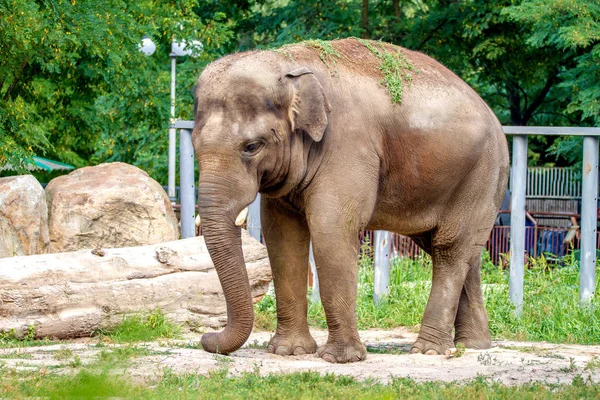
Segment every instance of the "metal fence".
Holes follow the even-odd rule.
[[[526,193],[547,194],[561,198],[577,196],[577,190],[581,192],[581,228],[577,239],[580,246],[580,300],[582,304],[588,304],[594,296],[595,287],[596,249],[598,245],[597,230],[598,170],[598,138],[600,134],[600,128],[520,127],[506,126],[504,130],[505,134],[513,136],[512,165],[510,181],[511,193],[511,211],[510,228],[502,227],[493,231],[490,241],[509,247],[510,270],[509,295],[518,315],[522,312],[524,268],[527,251],[533,249],[534,255],[546,248],[558,245],[556,241],[564,242],[560,228],[542,232],[538,229],[526,228]],[[581,174],[581,190],[573,173],[566,170],[559,172],[542,172],[533,169],[528,175],[527,159],[528,135],[560,135],[583,136],[583,168]],[[194,158],[191,137],[194,121],[177,121],[169,128],[180,129],[181,232],[184,238],[195,235],[195,199]],[[365,233],[372,236],[375,262],[375,300],[386,294],[388,289],[389,262],[393,242],[398,253],[410,256],[421,252],[415,244],[390,233],[378,231],[373,234]],[[248,229],[257,239],[261,237],[259,205],[260,195],[250,207],[248,219]],[[499,258],[503,251],[495,249],[491,257]],[[318,279],[314,279],[315,288],[314,292],[318,293]],[[313,261],[310,266],[315,270]],[[502,245],[495,248],[502,249]]]
[[[526,198],[563,199],[576,199],[581,198],[581,181],[579,178],[579,171],[569,167],[558,168],[538,167],[529,167],[527,170],[527,179]]]

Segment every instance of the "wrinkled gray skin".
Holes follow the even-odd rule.
[[[267,350],[282,355],[315,353],[330,362],[352,362],[364,359],[367,355],[356,328],[358,234],[364,229],[389,230],[412,237],[433,259],[433,285],[413,353],[444,354],[458,341],[471,348],[489,348],[491,343],[480,285],[481,250],[491,230],[507,182],[508,151],[501,125],[481,98],[457,76],[427,56],[404,49],[400,50],[419,71],[404,89],[401,104],[392,104],[389,93],[382,87],[378,61],[365,46],[351,39],[331,42],[342,58],[327,66],[319,58],[318,51],[303,44],[287,48],[287,54],[269,51],[238,53],[213,62],[201,73],[196,90],[197,108],[193,140],[200,168],[199,203],[206,243],[218,271],[227,301],[228,324],[222,332],[205,334],[201,340],[205,350],[229,354],[245,343],[253,326],[252,300],[242,254],[240,232],[233,222],[240,211],[262,193],[261,219],[274,279],[277,302],[277,330]],[[318,350],[307,326],[307,269],[310,237],[312,241],[330,337]]]

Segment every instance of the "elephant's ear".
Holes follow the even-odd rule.
[[[289,109],[289,116],[293,130],[298,129],[303,130],[308,133],[314,141],[319,142],[322,138],[328,123],[328,115],[331,111],[331,106],[319,81],[309,69],[302,67],[287,73],[286,77],[292,81],[293,93]]]

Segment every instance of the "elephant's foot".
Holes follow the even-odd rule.
[[[457,331],[455,335],[454,342],[455,344],[462,343],[466,348],[475,349],[488,349],[492,347],[491,343],[491,339],[488,331],[475,334],[473,333],[467,334]]]
[[[329,342],[318,348],[318,355],[326,361],[333,363],[347,363],[360,361],[366,359],[367,354],[365,346],[358,340],[354,339],[350,341],[341,343],[339,342]]]
[[[308,332],[302,335],[297,334],[295,335],[286,335],[276,334],[270,341],[267,348],[267,352],[279,355],[296,355],[311,354],[317,352],[317,346],[316,342]]]
[[[435,342],[422,339],[419,337],[410,350],[410,354],[440,355],[451,355],[451,348],[455,347],[451,339],[440,341]]]

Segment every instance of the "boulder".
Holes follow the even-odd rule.
[[[148,245],[179,239],[178,223],[169,199],[163,188],[144,171],[134,166],[117,162],[82,168],[64,176],[53,179],[46,188],[49,213],[50,253],[94,248],[109,247],[113,248]]]
[[[0,258],[25,255],[41,254],[46,252],[49,244],[48,225],[48,212],[44,190],[38,181],[31,175],[0,178]]]

